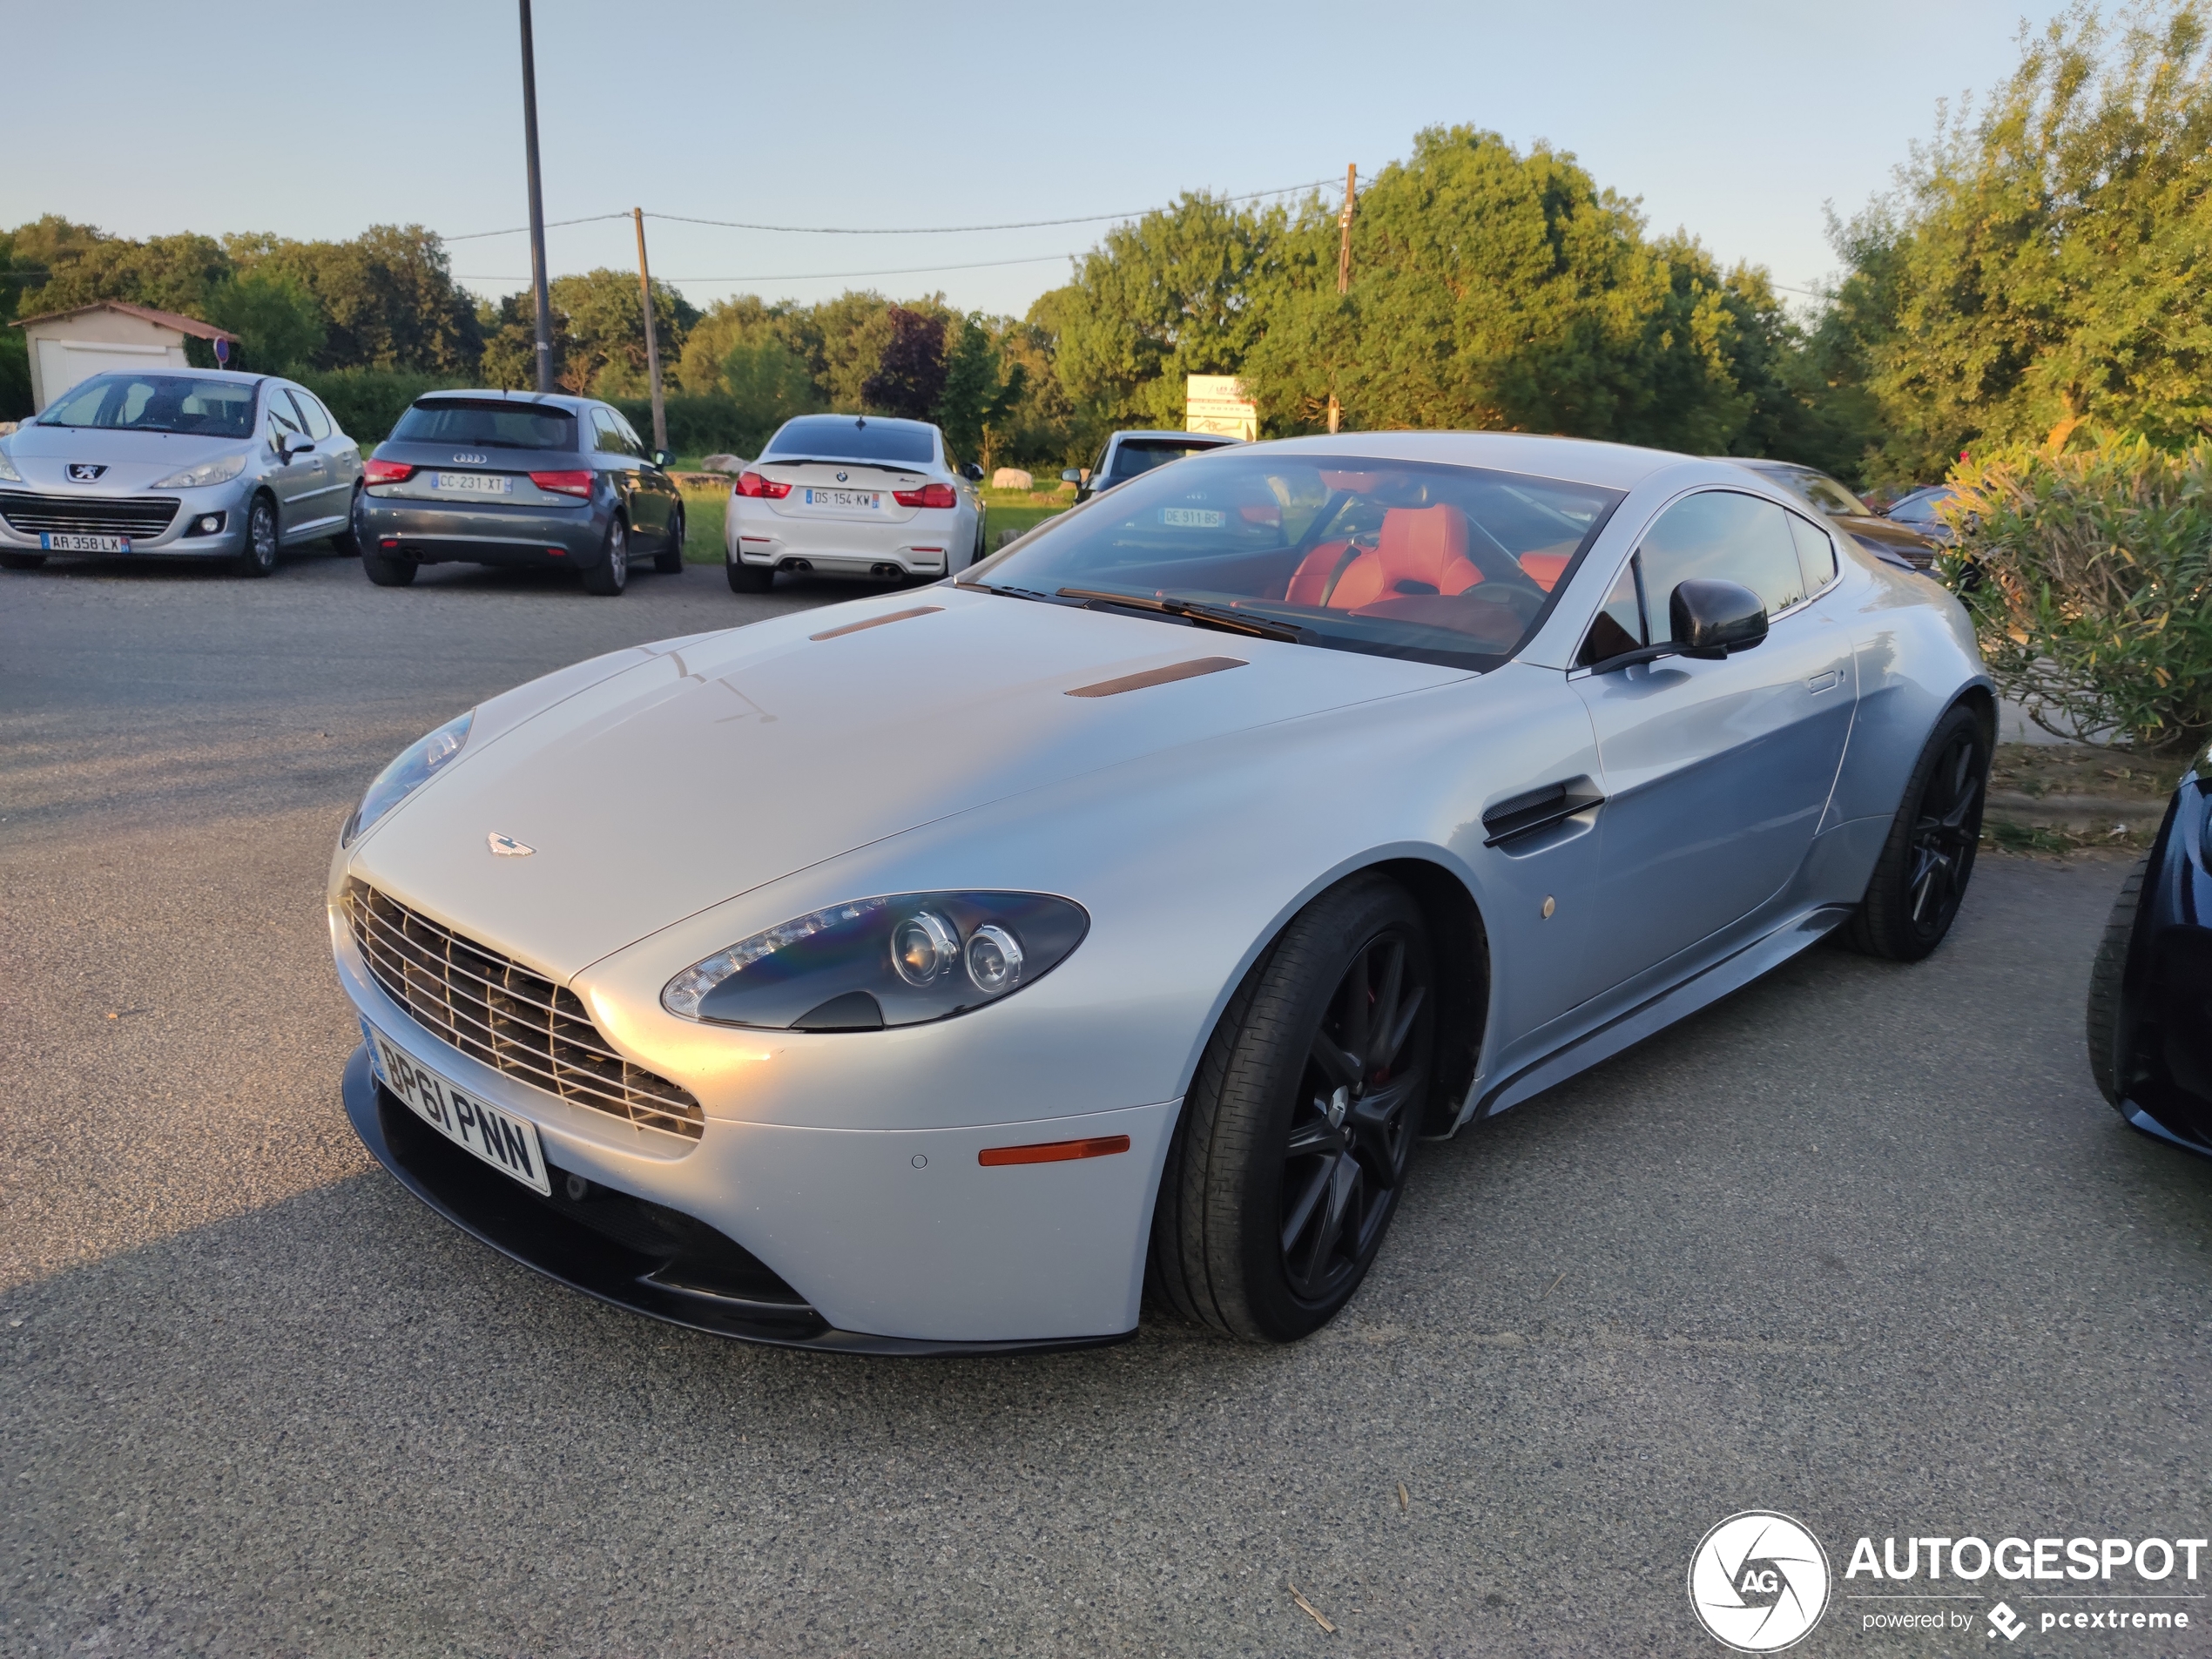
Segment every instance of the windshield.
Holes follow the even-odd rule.
[[[112,374],[95,376],[70,391],[39,418],[37,425],[195,435],[244,439],[253,435],[255,384],[166,374]]]
[[[1953,492],[1946,486],[1917,491],[1896,503],[1890,510],[1889,516],[1896,520],[1917,523],[1932,523],[1935,521],[1938,509],[1952,498]]]
[[[870,421],[864,417],[828,415],[800,417],[788,421],[774,435],[759,460],[771,462],[780,458],[880,462],[926,467],[934,461],[933,430],[926,426],[901,422]]]
[[[1518,650],[1546,611],[1550,597],[1621,497],[1617,491],[1468,467],[1238,447],[1138,478],[1055,520],[961,579],[964,584],[1109,610],[1123,596],[1136,610],[1186,608],[1184,618],[1333,648],[1480,668],[1497,665]]]
[[[1109,479],[1119,481],[1132,477],[1176,460],[1223,447],[1220,443],[1182,443],[1169,440],[1124,440],[1116,450]]]
[[[417,401],[406,411],[390,435],[391,441],[575,452],[577,446],[574,415],[555,406],[490,400],[467,401],[446,400]]]

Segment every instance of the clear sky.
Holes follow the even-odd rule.
[[[1549,4],[1122,0],[1114,5],[732,5],[536,0],[537,80],[548,219],[629,210],[797,226],[939,226],[1140,211],[1194,187],[1241,193],[1371,172],[1406,154],[1421,126],[1466,123],[1574,152],[1602,184],[1638,199],[1656,231],[1685,226],[1724,260],[1764,263],[1781,285],[1808,288],[1832,269],[1822,206],[1856,212],[1935,123],[1938,100],[1991,88],[2014,64],[2016,30],[2059,10],[2047,0],[1858,0],[1856,5],[1564,0]],[[515,4],[492,0],[383,0],[374,7],[196,2],[9,7],[6,165],[0,169],[0,226],[53,212],[123,234],[265,230],[296,239],[347,238],[373,222],[418,222],[453,238],[526,222]],[[1093,223],[968,234],[814,236],[648,221],[653,266],[699,304],[736,291],[809,300],[871,285],[895,297],[941,290],[956,306],[1020,314],[1105,226]],[[452,243],[454,270],[484,294],[527,286],[527,239],[508,234]],[[609,219],[549,232],[552,271],[635,266],[631,226]]]

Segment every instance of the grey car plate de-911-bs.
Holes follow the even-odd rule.
[[[472,495],[509,495],[513,493],[513,479],[502,475],[441,472],[435,475],[435,488],[442,491]]]
[[[478,1159],[544,1196],[550,1196],[550,1184],[536,1125],[464,1091],[424,1067],[364,1020],[360,1022],[374,1072],[386,1089],[429,1126]]]
[[[805,504],[850,509],[875,510],[880,506],[880,492],[875,491],[806,488],[803,497]]]

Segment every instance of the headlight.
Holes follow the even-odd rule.
[[[22,478],[4,449],[0,449],[0,482],[22,482]]]
[[[375,779],[341,833],[341,846],[347,846],[458,755],[466,741],[473,718],[473,710],[429,732],[396,757]]]
[[[1079,944],[1088,929],[1088,913],[1065,898],[1023,893],[964,892],[915,894],[863,899],[810,914],[755,934],[685,969],[665,986],[660,1001],[669,1012],[690,1019],[758,1028],[827,1031],[878,1029],[943,1019],[1001,999],[1052,969]]]
[[[205,487],[228,482],[239,476],[245,468],[247,457],[243,451],[174,473],[148,487],[154,489],[183,489]]]

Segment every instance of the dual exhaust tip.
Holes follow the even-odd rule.
[[[871,566],[870,574],[877,578],[892,579],[902,578],[909,573],[897,563],[880,561]],[[810,560],[799,557],[788,557],[780,561],[776,568],[780,571],[802,574],[811,572],[813,568]]]

